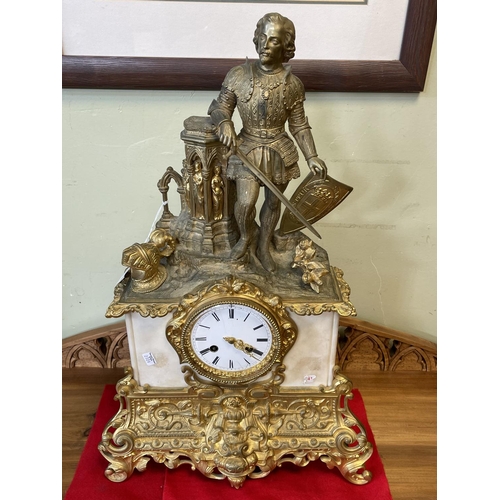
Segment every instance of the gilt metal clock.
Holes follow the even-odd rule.
[[[328,253],[299,230],[305,227],[318,235],[311,225],[336,207],[353,190],[328,176],[325,163],[317,157],[310,127],[303,111],[304,89],[300,82],[283,63],[293,56],[294,24],[278,14],[268,14],[258,23],[256,41],[260,60],[232,69],[226,78],[220,97],[209,106],[208,115],[186,118],[181,136],[186,148],[180,174],[170,166],[158,182],[163,207],[147,242],[130,245],[124,252],[122,262],[129,268],[115,289],[115,296],[105,315],[114,319],[125,315],[132,365],[116,386],[121,408],[104,429],[99,449],[109,463],[104,474],[112,481],[124,481],[136,470],[143,471],[151,458],[171,469],[186,463],[207,477],[228,480],[231,486],[239,489],[247,478],[262,479],[287,461],[302,466],[319,459],[330,469],[337,468],[350,483],[365,484],[372,478],[365,465],[373,450],[362,424],[348,408],[353,384],[335,366],[339,316],[356,315],[342,271],[330,265]],[[283,193],[289,181],[299,175],[298,151],[284,128],[286,122],[312,173],[289,200]],[[175,182],[181,203],[180,213],[174,216],[169,209],[168,194],[170,182]],[[236,104],[243,120],[243,131],[237,138],[231,119]],[[259,223],[255,220],[256,204],[261,185],[266,185]],[[287,208],[284,226],[276,231],[281,203]]]

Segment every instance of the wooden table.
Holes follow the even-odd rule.
[[[364,400],[369,422],[383,463],[394,500],[435,500],[437,496],[437,372],[374,372],[344,372],[359,390]],[[62,491],[63,497],[73,477],[105,385],[114,384],[125,375],[123,369],[76,368],[63,370],[62,379]]]

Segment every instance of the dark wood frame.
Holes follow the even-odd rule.
[[[302,60],[292,61],[293,71],[303,82],[307,91],[360,92],[421,92],[424,88],[437,19],[437,0],[409,0],[408,8],[399,60],[390,61],[334,60]],[[218,90],[228,70],[244,61],[234,59],[124,57],[62,56],[62,88],[185,90]]]

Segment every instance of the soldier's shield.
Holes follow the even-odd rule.
[[[336,180],[329,176],[324,180],[310,172],[291,197],[290,201],[309,223],[313,224],[328,214],[344,200],[353,189],[353,188]],[[293,214],[286,207],[281,220],[280,233],[284,235],[304,228],[306,226]]]

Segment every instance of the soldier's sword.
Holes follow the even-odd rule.
[[[314,234],[321,239],[321,236],[305,218],[291,203],[275,185],[255,166],[251,162],[238,148],[233,149],[233,151],[236,155],[244,164],[265,186],[269,188],[274,195],[288,208],[290,212],[294,215]]]

